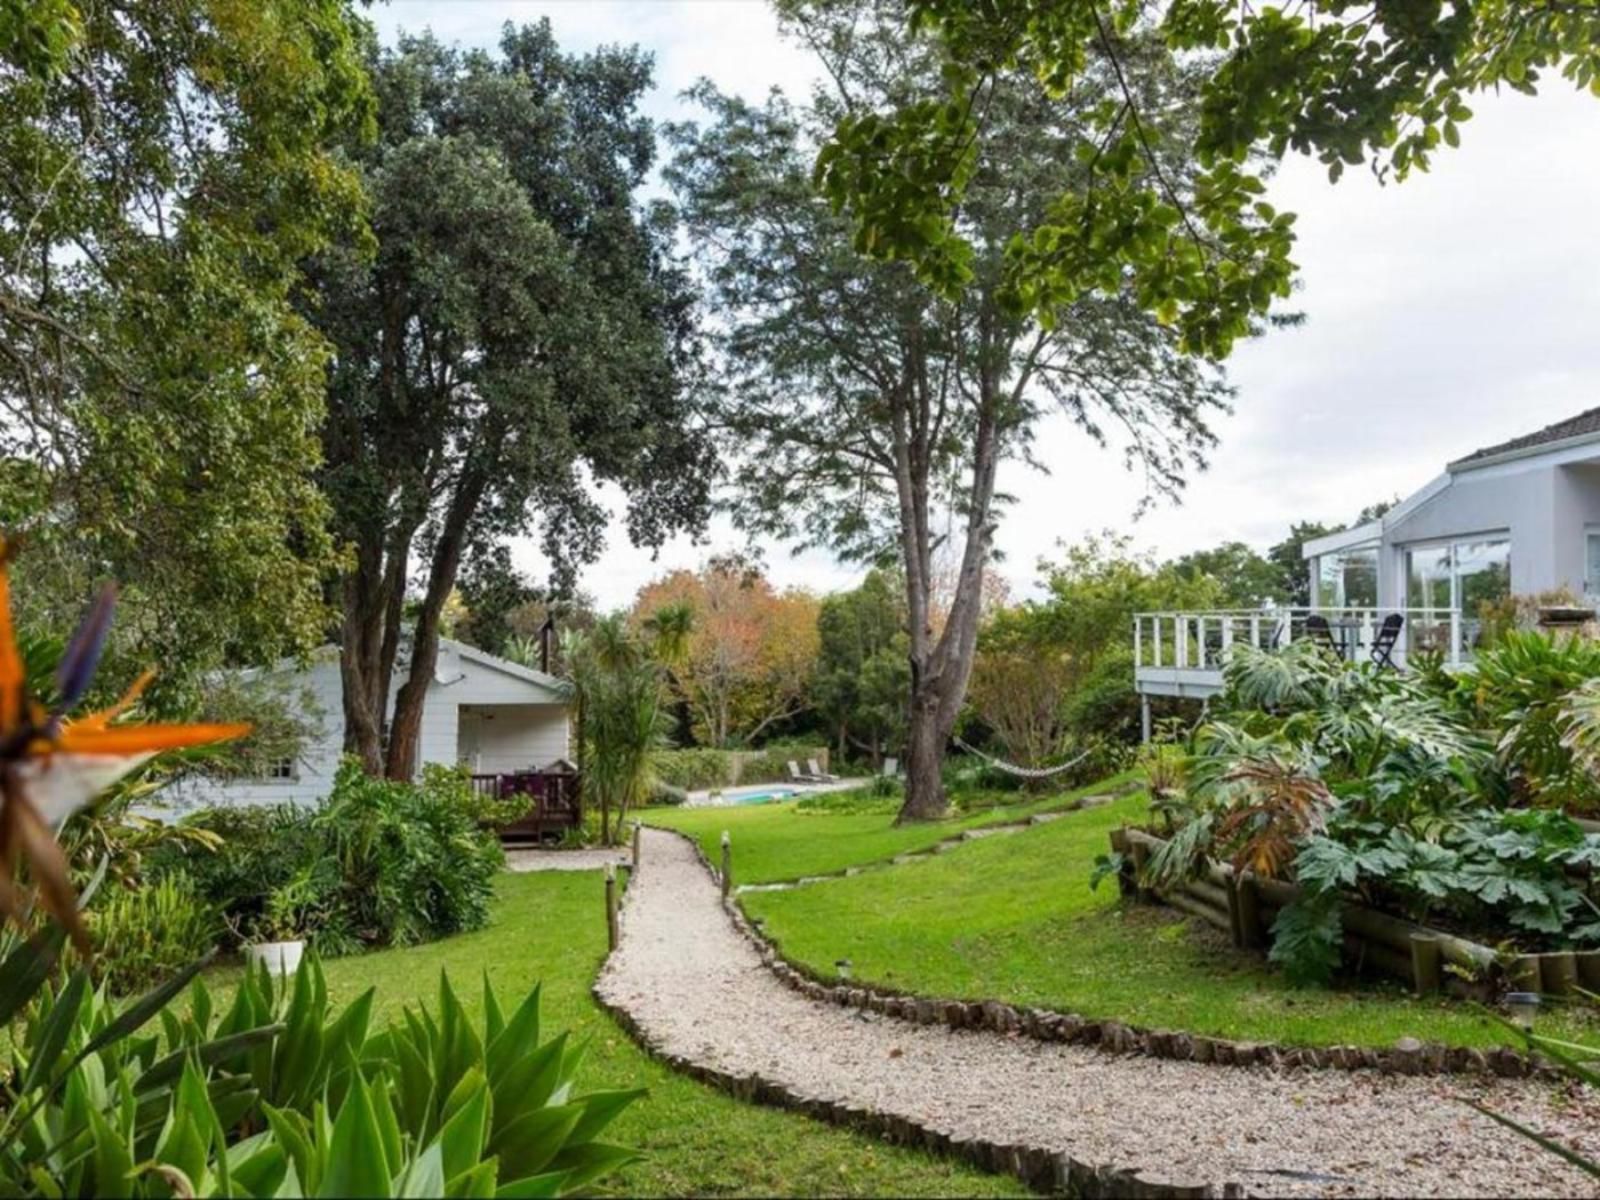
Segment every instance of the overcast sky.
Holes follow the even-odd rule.
[[[1600,101],[1554,82],[1538,97],[1476,98],[1458,151],[1441,153],[1431,174],[1381,188],[1363,170],[1353,170],[1335,187],[1315,163],[1291,162],[1273,183],[1273,203],[1299,213],[1297,251],[1303,285],[1294,302],[1308,323],[1236,349],[1229,369],[1239,393],[1233,415],[1216,422],[1222,440],[1208,472],[1194,479],[1182,506],[1162,505],[1135,523],[1140,483],[1122,470],[1120,456],[1097,450],[1063,421],[1042,428],[1036,450],[1052,471],[1045,477],[1014,464],[999,485],[1020,498],[1000,529],[1001,571],[1025,595],[1040,557],[1088,532],[1114,527],[1166,556],[1236,538],[1265,547],[1299,519],[1350,520],[1366,503],[1408,494],[1426,483],[1451,459],[1600,404]],[[726,90],[760,98],[773,85],[804,95],[815,72],[808,54],[781,39],[765,0],[391,0],[372,11],[384,36],[431,27],[442,39],[492,47],[503,23],[549,17],[562,48],[583,51],[603,43],[636,42],[655,53],[657,86],[646,108],[660,120],[694,116],[677,94],[704,75]],[[583,585],[607,607],[629,603],[639,586],[668,567],[695,565],[710,552],[743,545],[733,529],[719,522],[708,547],[675,542],[654,562],[614,528],[606,554],[583,575]],[[825,590],[850,584],[859,573],[815,553],[796,558],[782,545],[764,547],[774,581]],[[544,569],[531,545],[518,558],[532,572]]]

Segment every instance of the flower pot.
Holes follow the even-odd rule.
[[[273,942],[250,944],[245,947],[246,961],[252,968],[258,963],[265,963],[270,973],[281,976],[286,976],[296,971],[303,955],[305,944],[303,940]]]

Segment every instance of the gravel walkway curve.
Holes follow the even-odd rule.
[[[1248,1195],[1597,1195],[1596,1182],[1467,1107],[1462,1098],[1484,1099],[1499,1111],[1595,1156],[1600,1154],[1600,1098],[1543,1083],[1332,1071],[1273,1072],[1126,1056],[980,1031],[954,1031],[816,1003],[775,980],[722,908],[718,888],[685,838],[646,828],[640,869],[627,888],[620,947],[608,960],[595,989],[659,1053],[734,1077],[755,1076],[797,1095],[901,1118],[943,1136],[1030,1148],[1136,1173],[1145,1180],[1198,1188],[1237,1185]]]
[[[553,850],[512,848],[506,850],[506,867],[513,872],[578,871],[601,870],[608,864],[620,866],[631,862],[631,851],[626,848],[597,848],[566,850]]]

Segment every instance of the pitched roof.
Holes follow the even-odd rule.
[[[1538,431],[1478,450],[1456,461],[1452,466],[1465,465],[1511,453],[1535,449],[1542,446],[1588,436],[1600,436],[1600,408],[1594,408],[1548,426]]]

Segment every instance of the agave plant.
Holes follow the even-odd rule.
[[[0,1120],[0,1193],[21,1196],[560,1196],[581,1189],[635,1156],[597,1138],[641,1091],[573,1092],[580,1055],[564,1034],[541,1043],[537,987],[507,1020],[485,978],[483,1025],[471,1023],[443,975],[437,1012],[408,1010],[402,1023],[370,1036],[371,989],[338,1014],[331,1011],[321,967],[312,956],[289,983],[258,969],[245,976],[226,1011],[220,1010],[192,967],[120,1011],[81,969],[54,987],[44,982],[65,934],[55,931],[13,946],[0,965],[0,1022],[10,1021],[34,1002],[13,1043],[10,1102]],[[172,1004],[188,986],[189,1008],[180,1017]],[[159,1018],[160,1034],[142,1031]]]

